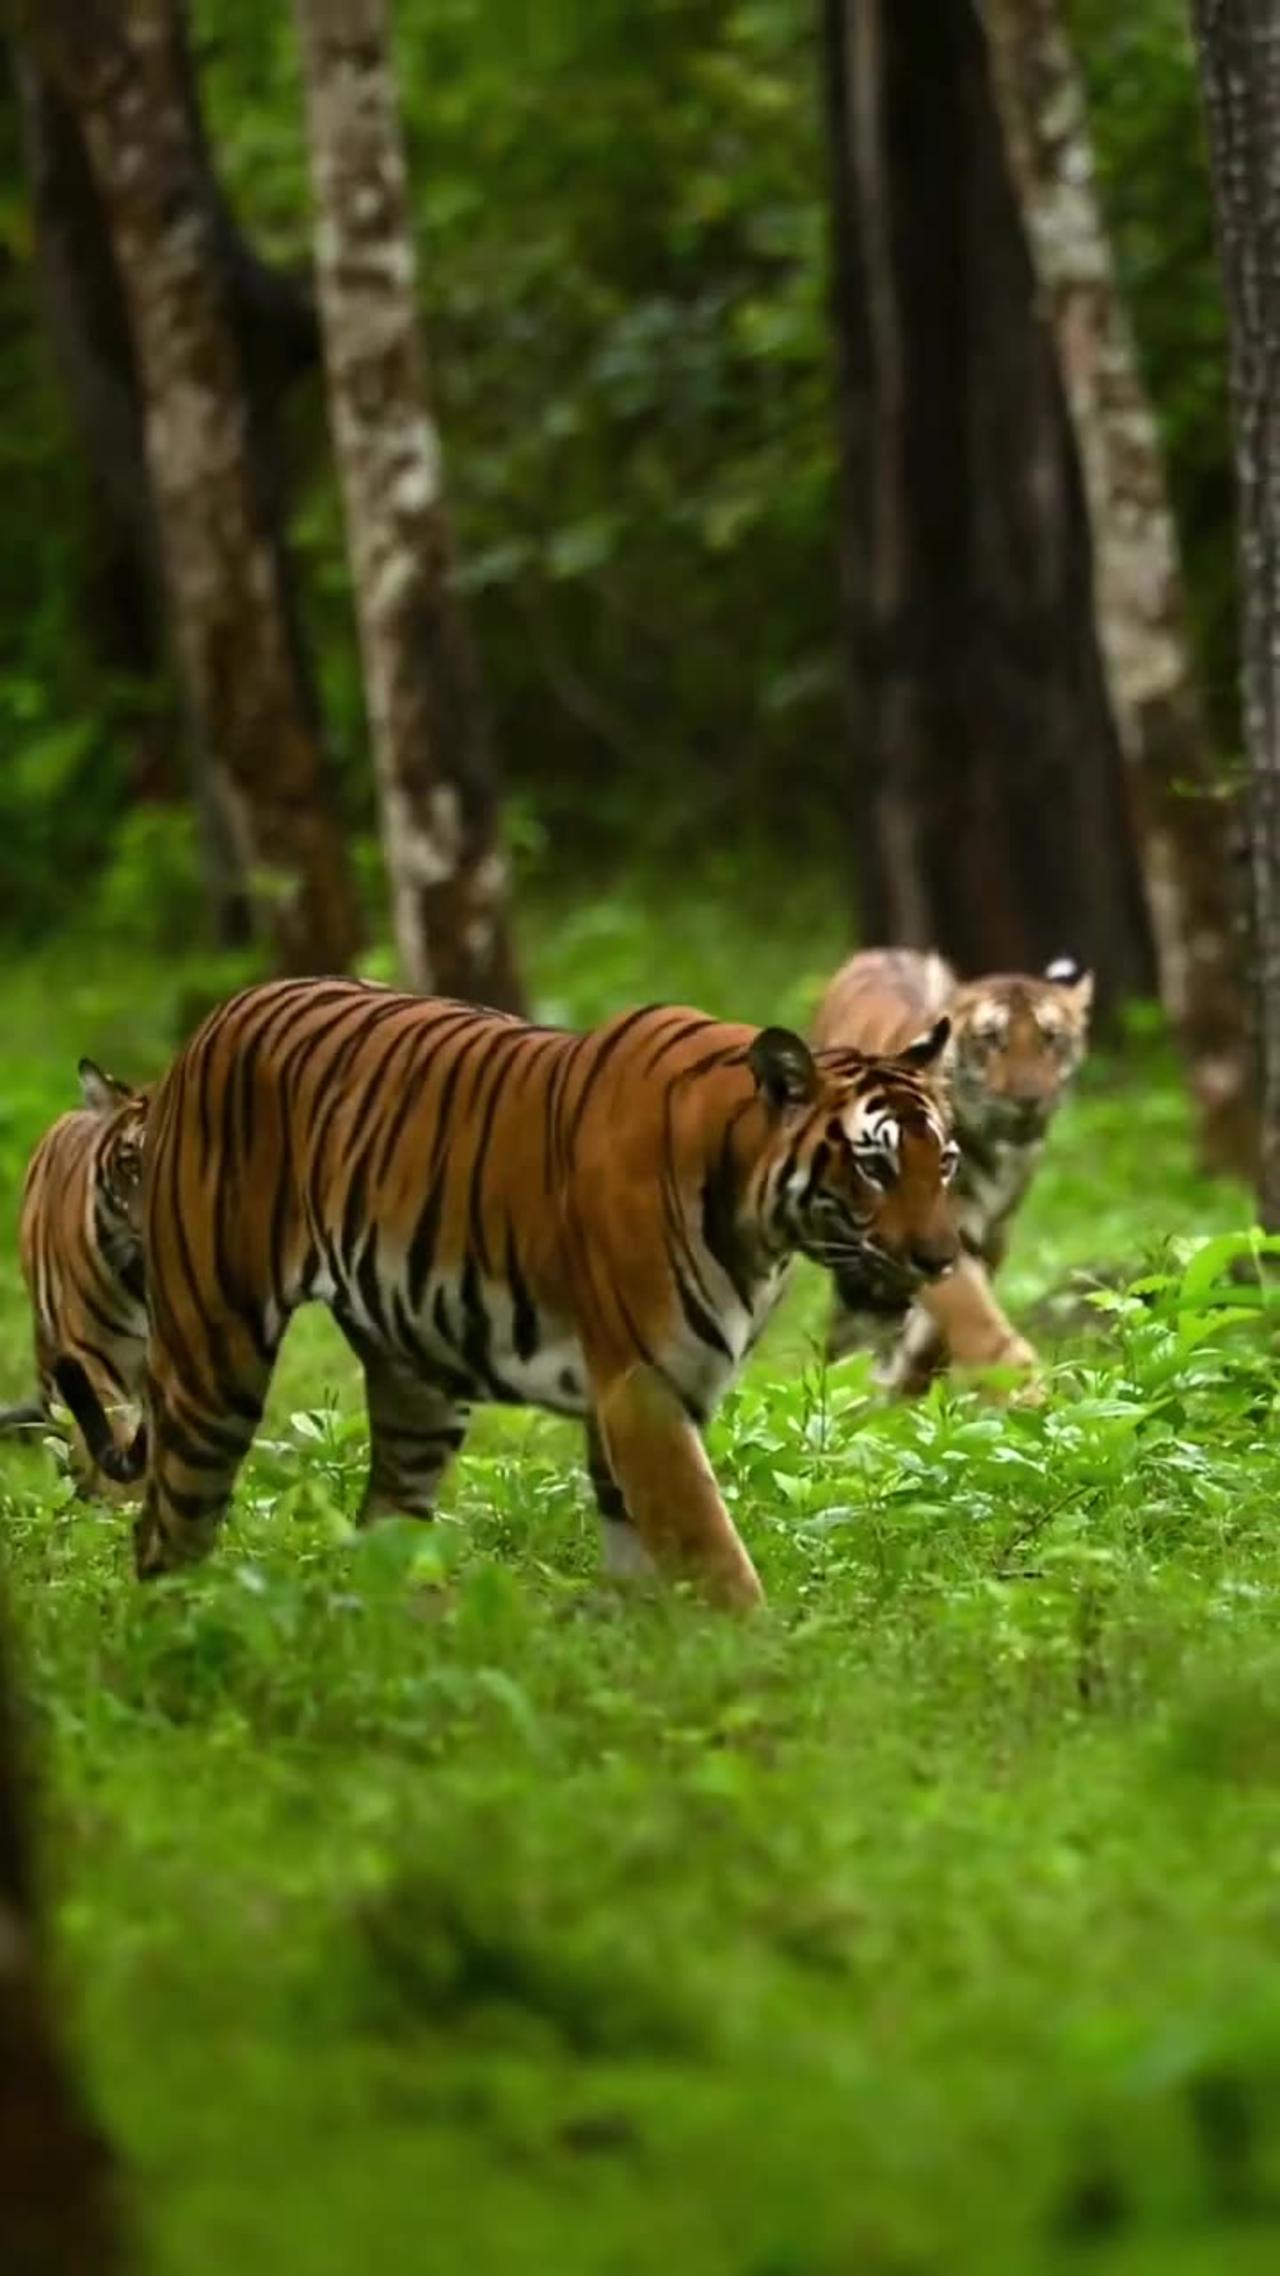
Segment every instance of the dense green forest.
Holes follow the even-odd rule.
[[[827,318],[827,181],[814,16],[791,0],[529,11],[494,0],[402,1],[395,25],[428,336],[460,553],[510,798],[508,834],[525,857],[607,860],[697,839],[708,852],[771,840],[793,861],[838,850],[850,827],[837,652],[831,354]],[[101,622],[110,612],[102,526],[41,325],[29,212],[18,179],[19,128],[11,93],[1,119],[7,178],[0,275],[0,380],[9,540],[0,569],[0,900],[5,925],[32,935],[95,911],[146,938],[184,924],[195,863],[183,807],[180,744],[162,688],[104,664]],[[1204,672],[1221,749],[1235,749],[1235,610],[1221,313],[1189,40],[1179,0],[1148,0],[1126,13],[1078,0],[1074,11],[1114,244],[1166,443]],[[257,249],[296,270],[309,256],[304,134],[294,35],[287,14],[235,0],[206,0],[195,16],[216,165]],[[351,608],[317,372],[291,396],[285,441],[303,594],[349,821],[367,835],[373,826]]]
[[[515,945],[507,996],[440,979],[439,948],[471,928],[445,894],[420,966],[405,954],[395,855],[456,853],[465,784],[450,732],[388,793],[337,367],[314,61],[330,0],[41,0],[15,16],[0,99],[0,2276],[1263,2276],[1280,2243],[1280,1576],[1273,1238],[1280,1219],[1280,928],[1268,956],[1259,879],[1275,886],[1246,773],[1222,181],[1211,184],[1186,0],[393,0],[415,274],[393,199],[377,265],[405,285],[430,383],[410,403],[419,497],[443,454],[445,512],[405,548],[473,636],[503,795],[469,850]],[[604,1023],[656,998],[807,1036],[832,971],[868,936],[947,954],[988,1107],[1011,1015],[1033,1005],[1039,1094],[1005,1099],[958,1171],[955,1094],[911,1127],[931,1149],[930,1206],[959,1208],[966,1174],[1026,1206],[973,1230],[924,1299],[977,1280],[1019,1356],[896,1397],[870,1351],[827,1340],[840,1250],[786,1235],[795,1280],[761,1345],[722,1330],[747,1190],[643,1155],[621,1117],[603,1148],[619,1256],[642,1265],[644,1207],[659,1192],[697,1283],[670,1265],[685,1327],[742,1369],[705,1444],[767,1602],[730,1619],[677,1585],[621,1590],[601,1558],[601,1388],[583,1360],[582,1410],[522,1408],[479,1343],[538,1310],[519,1277],[578,1201],[569,1082],[543,1100],[565,1168],[484,1222],[503,1085],[530,1040],[446,1003],[462,1042],[438,1110],[428,1061],[324,1062],[324,1106],[310,1125],[260,1037],[198,1093],[199,1167],[172,1221],[167,1293],[211,1347],[254,1329],[271,1362],[262,1292],[218,1276],[265,1189],[245,1170],[253,1127],[347,1131],[329,1259],[356,1250],[369,1314],[404,1310],[370,1189],[375,1139],[405,1187],[426,1275],[396,1356],[479,1403],[457,1466],[408,1505],[434,1520],[364,1525],[376,1337],[344,1320],[314,1253],[216,1553],[138,1585],[131,1492],[90,1492],[16,1239],[24,1177],[84,1055],[150,1084],[214,1002],[264,970],[356,973],[416,991],[357,1002],[412,1024],[442,1016],[423,996],[524,1007],[570,1071],[582,1040],[546,1032]],[[989,68],[998,24],[1068,31],[1086,95],[1104,232],[1085,195],[1082,266],[1054,277],[1013,156],[1018,104]],[[328,834],[301,947],[271,929],[304,872],[262,857],[252,778],[283,780],[273,736],[251,730],[211,792],[256,616],[294,635],[319,764],[284,783],[283,812]],[[152,282],[163,220],[201,252],[235,348],[203,408],[230,408],[200,506],[166,528],[200,452],[172,448],[217,324],[147,371],[138,277]],[[182,546],[200,551],[222,476],[287,528],[294,575],[241,579],[234,545],[208,612],[217,639],[183,646]],[[154,1254],[133,1218],[128,1259],[154,1291],[135,1328],[138,1399],[189,1486],[243,1444],[249,1400],[162,1410]],[[28,2054],[47,2029],[102,2138],[89,2137],[115,2246],[28,2261],[10,2253],[29,2199],[43,2233],[99,2202],[84,2183],[84,2134],[44,2126]],[[111,92],[169,71],[169,150],[145,133],[113,170]],[[1093,180],[1061,83],[1037,121],[1067,154],[1044,203]],[[68,247],[118,263],[68,355]],[[442,1192],[468,1176],[457,1282],[430,1285]],[[70,366],[107,375],[106,457],[88,447]],[[1094,1004],[1079,1079],[1069,1083],[1057,989]],[[695,1400],[658,1447],[656,1503],[698,1438]],[[794,1095],[761,1087],[788,1194]],[[902,1158],[880,1137],[863,1180],[887,1209]],[[1072,345],[1119,392],[1084,404],[1069,386]],[[854,1138],[837,1119],[806,1159],[814,1188]],[[281,1168],[265,1247],[276,1270],[289,1198]]]
[[[1050,1403],[1011,1413],[957,1389],[886,1414],[860,1361],[822,1368],[823,1286],[812,1267],[711,1436],[714,1461],[770,1590],[771,1615],[746,1631],[686,1605],[613,1605],[599,1586],[593,1516],[571,1425],[491,1410],[451,1479],[440,1526],[351,1531],[366,1449],[354,1364],[322,1314],[298,1321],[222,1548],[200,1576],[138,1590],[113,1510],[73,1500],[44,1447],[6,1455],[3,1503],[12,1603],[50,1780],[49,1861],[77,2051],[122,2154],[157,2271],[348,2276],[373,2254],[389,2276],[466,2263],[490,2276],[688,2273],[692,2276],[1066,2276],[1263,2276],[1276,2247],[1276,1454],[1268,1327],[1230,1276],[1245,1199],[1195,1175],[1179,1091],[1164,1048],[1133,1035],[1066,1113],[1019,1235],[1006,1296],[1053,1360]],[[545,1003],[585,1020],[642,995],[657,964],[674,994],[799,1019],[842,928],[800,904],[760,929],[729,879],[650,906],[582,895],[527,929]],[[168,1054],[175,976],[128,957],[103,976],[43,962],[9,988],[3,1173],[10,1193],[86,1034],[116,1063],[147,1072]],[[12,1257],[0,1272],[0,1361],[12,1392],[27,1383],[28,1327]]]

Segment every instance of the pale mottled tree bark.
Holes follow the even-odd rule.
[[[50,1985],[39,1933],[26,1793],[5,1652],[0,1638],[0,2267],[6,2276],[123,2276],[132,2258],[127,2248],[113,2157],[71,2078],[52,2014]]]
[[[1230,811],[1213,766],[1189,647],[1179,553],[1155,422],[1139,371],[1135,344],[1116,280],[1098,197],[1081,86],[1062,22],[1060,0],[982,0],[996,94],[1045,319],[1053,332],[1083,480],[1092,544],[1094,613],[1120,749],[1127,764],[1162,1000],[1179,1037],[1207,1163],[1251,1175],[1257,1156],[1256,1106],[1239,941],[1231,917]]]
[[[178,0],[39,0],[27,10],[27,31],[76,110],[105,210],[127,311],[143,401],[143,435],[173,643],[223,831],[249,887],[255,923],[283,970],[338,970],[348,964],[358,935],[355,894],[345,848],[328,801],[320,730],[295,628],[286,566],[253,447],[249,398],[234,327],[216,208],[208,195],[198,131],[186,94],[184,28]]]
[[[510,1008],[520,998],[508,924],[506,869],[500,845],[497,792],[476,664],[461,606],[450,585],[451,547],[442,494],[440,442],[431,411],[416,299],[415,265],[385,0],[296,0],[304,60],[315,217],[315,245],[331,415],[351,548],[365,685],[398,952],[410,984]]]
[[[1251,897],[1261,1069],[1260,1212],[1267,1228],[1280,1231],[1280,7],[1275,0],[1193,0],[1192,6],[1229,318],[1243,613],[1243,711],[1250,772],[1249,823]]]
[[[1129,824],[1127,793],[1091,611],[1089,531],[1054,346],[1036,308],[1035,285],[994,103],[982,29],[970,0],[822,0],[835,255],[833,300],[842,468],[841,557],[853,730],[852,783],[861,935],[938,948],[964,971],[1036,967],[1065,952],[1095,964],[1104,1003],[1151,984],[1150,934]]]

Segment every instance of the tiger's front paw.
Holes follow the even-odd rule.
[[[1035,1408],[1045,1405],[1049,1395],[1048,1381],[1045,1369],[1035,1348],[1021,1338],[1014,1338],[1014,1352],[1006,1364],[1019,1370],[1022,1380],[1013,1384],[1007,1393],[1008,1403],[1016,1407]]]
[[[968,1363],[977,1378],[975,1387],[993,1403],[1030,1407],[1042,1405],[1047,1397],[1047,1386],[1043,1368],[1036,1349],[1022,1337],[1011,1333],[989,1356],[985,1355],[981,1361]]]

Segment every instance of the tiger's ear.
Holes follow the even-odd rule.
[[[920,1072],[934,1065],[944,1056],[951,1037],[951,1020],[945,1015],[938,1019],[934,1026],[894,1055],[899,1062],[915,1072]]]
[[[1091,971],[1082,970],[1076,959],[1066,956],[1053,960],[1045,969],[1044,978],[1069,990],[1082,1014],[1088,1012],[1092,1003],[1094,991],[1094,977]]]
[[[101,1112],[112,1111],[134,1096],[129,1087],[103,1071],[95,1062],[86,1057],[79,1060],[78,1069],[83,1101],[86,1107]]]
[[[819,1081],[817,1066],[807,1044],[794,1032],[778,1027],[769,1027],[760,1031],[748,1049],[747,1062],[762,1094],[771,1105],[778,1108],[806,1103],[816,1095]]]

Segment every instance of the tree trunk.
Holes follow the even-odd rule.
[[[164,667],[164,582],[144,448],[141,400],[125,302],[104,214],[75,110],[29,48],[19,42],[16,55],[26,169],[31,189],[40,290],[46,325],[84,455],[88,481],[89,565],[81,607],[95,661],[108,673],[138,683],[154,680]],[[223,946],[239,945],[251,929],[247,879],[238,874],[191,721],[187,731],[190,784],[198,819],[205,880],[216,940]],[[134,777],[147,785],[171,782],[169,753],[179,737],[171,706],[146,700],[126,728],[134,747]]]
[[[1104,1000],[1151,986],[1151,949],[1120,761],[1094,632],[1087,519],[1056,360],[1035,306],[1033,274],[1005,161],[980,27],[968,0],[823,0],[834,235],[834,305],[843,486],[842,571],[856,756],[861,936],[937,948],[965,971],[1035,967],[1066,951],[1094,964]]]
[[[40,291],[49,335],[84,454],[88,478],[89,540],[83,611],[95,659],[112,678],[151,683],[163,674],[165,605],[162,563],[144,444],[142,401],[126,303],[104,211],[75,108],[43,67],[30,41],[14,42],[25,161],[31,192]],[[300,283],[263,263],[236,226],[212,167],[185,21],[174,18],[183,99],[230,294],[231,312],[247,378],[255,456],[273,516],[286,514],[277,413],[285,391],[320,359],[315,307]],[[188,783],[199,820],[206,883],[216,939],[224,946],[240,946],[251,934],[250,889],[222,823],[196,716],[185,720]],[[127,721],[140,796],[169,792],[174,780],[170,753],[180,737],[167,690],[160,706],[150,694]]]
[[[317,267],[332,425],[345,499],[370,727],[398,952],[410,985],[511,1008],[520,996],[508,925],[506,869],[499,842],[497,793],[475,660],[460,604],[450,585],[451,545],[442,498],[439,437],[432,418],[416,304],[415,263],[384,0],[297,0],[307,94]]]
[[[1178,1035],[1198,1120],[1202,1153],[1209,1166],[1250,1176],[1256,1164],[1257,1126],[1240,950],[1231,917],[1230,811],[1212,764],[1189,645],[1178,548],[1155,421],[1139,374],[1135,345],[1117,285],[1097,194],[1082,91],[1061,19],[1060,0],[985,0],[984,11],[996,94],[1044,314],[1053,331],[1082,473],[1092,540],[1095,618],[1113,716],[1128,775],[1163,1003]]]
[[[69,2078],[50,2012],[49,1988],[39,1944],[24,1785],[6,1663],[0,1647],[0,2268],[9,2276],[120,2276],[128,2264],[113,2158]]]
[[[1280,22],[1274,0],[1193,0],[1193,14],[1229,318],[1243,616],[1243,713],[1250,774],[1248,825],[1261,1084],[1260,1215],[1267,1229],[1280,1232],[1280,173],[1275,162],[1280,135]]]
[[[283,970],[337,970],[348,965],[358,933],[354,887],[343,843],[328,805],[319,723],[303,664],[284,559],[255,452],[245,373],[236,343],[222,229],[207,187],[201,137],[192,111],[184,26],[178,0],[42,0],[28,15],[29,33],[76,111],[107,218],[141,385],[144,443],[175,652],[223,830],[250,889],[256,925]]]

